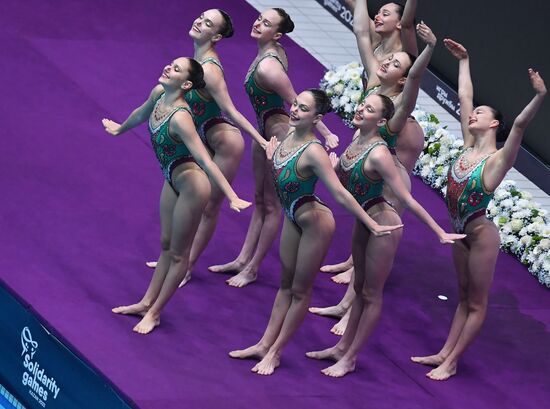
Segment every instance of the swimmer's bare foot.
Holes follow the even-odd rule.
[[[268,348],[259,343],[257,344],[242,350],[236,350],[229,352],[229,356],[233,358],[240,359],[255,359],[262,360],[268,352]]]
[[[225,264],[219,265],[215,265],[208,267],[208,270],[215,273],[221,273],[234,274],[238,273],[245,267],[246,263],[242,262],[237,259],[231,262]]]
[[[340,304],[336,304],[338,305],[327,307],[311,307],[308,309],[311,313],[322,316],[326,316],[330,317],[341,318],[346,314],[347,308]]]
[[[323,360],[329,360],[337,362],[341,359],[345,352],[341,349],[336,346],[324,350],[316,351],[306,352],[306,356],[312,359]]]
[[[331,280],[338,284],[349,284],[351,280],[354,270],[355,269],[351,268],[341,273],[337,274],[332,277],[331,276]]]
[[[249,266],[246,266],[240,273],[226,280],[227,284],[234,287],[243,287],[257,280],[257,275],[256,271]]]
[[[149,261],[145,263],[147,267],[152,268],[156,268],[157,264],[157,261]]]
[[[338,362],[331,366],[322,370],[321,372],[326,375],[330,377],[342,377],[351,372],[355,371],[355,359],[347,359],[341,358]]]
[[[351,257],[345,261],[337,264],[331,265],[326,265],[321,267],[319,271],[326,273],[340,273],[345,271],[353,267],[353,262]]]
[[[190,280],[192,275],[190,269],[186,274],[181,282],[178,286],[178,288],[180,288],[184,286]]]
[[[350,315],[351,310],[351,306],[345,314],[340,320],[340,321],[333,326],[330,330],[330,332],[336,335],[340,336],[344,334],[347,327]]]
[[[150,307],[146,304],[142,302],[138,303],[126,306],[121,306],[113,308],[112,307],[112,312],[117,314],[130,315],[136,315],[141,316],[143,317],[148,311]]]
[[[434,354],[436,355],[426,356],[414,356],[410,358],[412,362],[419,363],[419,364],[437,367],[442,364],[445,360],[445,357],[439,354]]]
[[[142,334],[147,334],[151,332],[154,328],[160,325],[160,317],[154,316],[148,312],[143,318],[133,329],[133,331]]]
[[[256,373],[260,375],[271,375],[280,364],[280,353],[276,353],[268,352],[261,361],[254,366],[251,371]]]
[[[446,380],[455,375],[457,371],[456,368],[457,367],[456,363],[444,363],[427,373],[426,376],[431,379],[441,381]]]

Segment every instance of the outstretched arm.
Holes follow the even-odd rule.
[[[197,163],[219,187],[230,202],[230,208],[238,212],[250,206],[251,203],[240,199],[234,191],[215,163],[214,163],[197,133],[191,116],[185,112],[179,111],[174,114],[170,122],[170,132],[180,137],[187,147]]]
[[[418,54],[418,47],[416,39],[416,34],[414,24],[415,15],[417,6],[417,0],[407,0],[404,7],[403,14],[401,20],[401,40],[403,51],[407,52],[415,56],[419,55]]]
[[[462,234],[446,233],[435,221],[429,214],[412,196],[405,186],[397,169],[389,151],[386,149],[376,148],[369,154],[369,159],[376,170],[393,191],[402,205],[410,209],[412,213],[428,226],[438,237],[442,244],[452,243],[456,240],[466,237]]]
[[[116,136],[121,134],[129,130],[146,121],[153,111],[155,102],[162,93],[163,89],[161,85],[157,85],[151,92],[147,100],[140,106],[134,110],[122,124],[118,124],[118,123],[106,118],[102,118],[102,123],[105,128],[106,132]]]
[[[235,107],[228,92],[226,83],[219,67],[209,64],[205,67],[206,87],[208,91],[223,111],[242,129],[247,133],[258,143],[265,149],[267,142],[258,132],[254,127]]]
[[[517,156],[525,130],[539,109],[547,93],[547,89],[543,80],[539,73],[531,68],[529,68],[528,72],[535,95],[532,99],[516,118],[504,145],[495,155],[493,165],[484,173],[484,179],[487,189],[494,190],[505,176],[508,171],[513,165]]]
[[[417,58],[409,71],[402,94],[400,103],[393,117],[389,120],[388,125],[392,132],[399,132],[405,126],[407,119],[414,109],[418,95],[421,79],[424,72],[428,65],[437,41],[437,39],[428,26],[422,22],[417,27],[418,34],[421,39],[426,42],[426,46],[422,52]]]
[[[267,59],[262,61],[259,65],[257,72],[262,84],[264,84],[267,89],[271,89],[279,95],[290,105],[292,104],[297,95],[287,74],[281,67],[280,63],[271,59]],[[316,123],[316,128],[325,139],[325,145],[330,149],[337,147],[339,142],[338,137],[334,134],[320,121]]]
[[[323,182],[337,202],[363,223],[375,236],[390,234],[392,231],[402,227],[402,225],[386,226],[381,226],[370,217],[341,183],[335,173],[329,157],[323,149],[315,144],[311,144],[304,152],[303,156],[305,163]]]
[[[367,89],[379,84],[378,78],[375,74],[380,65],[379,61],[375,58],[373,45],[371,37],[371,24],[373,24],[368,14],[367,4],[366,0],[359,0],[355,2],[354,13],[353,29],[362,63],[367,73],[368,82]]]
[[[450,39],[444,39],[444,44],[452,55],[459,60],[458,97],[459,95],[460,109],[460,120],[462,133],[464,141],[464,149],[474,145],[474,139],[468,129],[469,118],[473,111],[473,86],[471,78],[468,52],[467,51],[464,46]]]

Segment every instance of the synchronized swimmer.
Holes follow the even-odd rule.
[[[240,129],[251,135],[255,205],[240,254],[230,263],[208,267],[211,272],[235,274],[226,281],[232,287],[244,287],[257,280],[261,263],[276,237],[283,212],[284,220],[279,249],[281,280],[266,329],[257,344],[228,353],[232,358],[260,360],[251,370],[260,375],[271,375],[280,364],[282,352],[307,314],[315,277],[319,271],[341,273],[333,279],[349,286],[339,305],[324,308],[310,307],[311,313],[342,318],[332,331],[343,336],[332,348],[306,353],[309,358],[335,361],[321,372],[330,377],[341,377],[354,371],[359,352],[374,331],[381,313],[384,285],[392,269],[403,228],[401,217],[406,208],[433,230],[442,244],[451,244],[458,285],[459,301],[446,342],[436,355],[410,357],[413,362],[436,367],[426,374],[432,380],[446,380],[457,373],[457,362],[478,334],[486,317],[488,297],[501,241],[496,226],[485,215],[491,196],[515,162],[525,129],[538,111],[548,91],[540,74],[529,67],[528,74],[535,96],[516,118],[507,136],[501,112],[487,105],[474,107],[469,57],[465,46],[447,38],[442,43],[459,62],[458,94],[461,106],[460,119],[465,148],[449,168],[446,202],[455,233],[446,233],[411,195],[411,171],[423,148],[424,138],[421,128],[412,117],[422,77],[438,40],[426,23],[413,24],[417,0],[383,5],[373,19],[369,19],[366,0],[345,0],[354,10],[354,34],[365,71],[364,90],[353,119],[356,131],[341,157],[325,151],[336,147],[340,140],[322,122],[323,116],[331,111],[330,99],[323,90],[309,89],[297,94],[288,75],[288,59],[279,39],[294,29],[294,23],[284,8],[265,9],[252,24],[250,36],[256,41],[258,52],[243,82],[256,116],[257,130],[236,108],[228,92],[227,78],[216,49],[221,40],[233,36],[232,18],[222,9],[207,9],[192,22],[189,33],[194,45],[194,58],[180,57],[165,66],[149,97],[120,124],[105,118],[102,122],[107,133],[117,136],[147,121],[153,148],[164,178],[160,201],[161,250],[148,289],[137,303],[111,309],[115,313],[141,317],[133,331],[146,335],[160,325],[161,312],[176,290],[190,280],[193,267],[214,233],[224,196],[234,211],[241,211],[253,204],[239,198],[230,185],[238,171],[245,144]],[[315,193],[316,180],[321,179],[335,200],[356,218],[350,259],[336,265],[321,267],[337,223],[330,210]],[[427,45],[419,55],[416,36]],[[315,137],[314,128],[325,138],[324,144]],[[496,139],[506,140],[502,148],[496,149]]]

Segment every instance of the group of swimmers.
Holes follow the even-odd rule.
[[[147,100],[121,124],[103,118],[104,130],[116,136],[148,120],[152,145],[165,178],[160,200],[161,251],[149,286],[138,304],[114,308],[112,312],[142,316],[134,331],[145,335],[160,324],[160,313],[177,288],[188,282],[195,263],[213,235],[224,195],[236,212],[252,205],[238,197],[229,185],[236,174],[245,147],[239,128],[252,137],[252,158],[255,188],[254,209],[242,249],[236,259],[226,264],[208,267],[213,272],[234,272],[227,284],[239,288],[256,281],[261,262],[277,236],[282,210],[285,214],[280,243],[281,279],[267,327],[261,339],[249,348],[229,352],[231,357],[260,360],[251,370],[262,375],[272,374],[279,365],[282,351],[307,314],[313,283],[318,271],[347,270],[341,280],[350,284],[340,304],[325,308],[309,308],[314,313],[342,317],[338,330],[343,336],[333,347],[305,354],[311,358],[336,362],[321,372],[334,378],[354,371],[357,355],[374,330],[381,313],[383,292],[402,234],[401,216],[406,208],[427,225],[443,244],[452,244],[454,265],[458,274],[459,301],[446,342],[436,355],[410,358],[415,362],[436,367],[426,375],[433,380],[445,380],[456,373],[457,361],[479,331],[486,315],[488,295],[499,249],[499,235],[496,226],[484,216],[493,193],[515,161],[524,130],[541,105],[547,90],[538,72],[527,70],[535,95],[516,119],[502,148],[496,149],[496,140],[504,130],[502,115],[490,106],[473,107],[473,88],[470,76],[468,51],[460,43],[447,39],[442,42],[459,62],[459,93],[464,150],[450,168],[446,201],[455,231],[447,234],[410,194],[410,174],[425,142],[421,127],[410,117],[416,102],[421,78],[438,40],[425,23],[413,24],[417,0],[408,0],[404,6],[394,3],[384,4],[372,20],[367,13],[367,0],[347,0],[354,10],[354,31],[365,72],[365,89],[352,121],[357,131],[340,158],[325,151],[338,146],[339,139],[321,122],[324,115],[331,110],[330,99],[319,88],[296,93],[288,76],[286,55],[278,40],[295,27],[289,15],[281,8],[267,9],[254,21],[250,35],[257,41],[258,53],[246,75],[245,88],[257,116],[257,130],[235,107],[227,91],[224,72],[215,47],[234,32],[230,16],[220,9],[209,9],[195,19],[189,32],[195,46],[194,58],[179,57],[166,66]],[[315,184],[320,178],[336,201],[356,218],[350,259],[336,266],[321,267],[336,226],[330,209],[315,195]],[[314,128],[324,137],[324,145],[315,137]],[[426,45],[419,54],[416,37]]]

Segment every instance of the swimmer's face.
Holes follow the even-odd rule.
[[[404,52],[396,52],[385,59],[381,62],[376,74],[384,83],[395,84],[400,80],[404,78],[407,71],[412,65],[412,61],[408,54]]]
[[[401,26],[400,19],[401,21],[401,16],[399,12],[400,6],[394,3],[388,3],[381,7],[377,13],[374,18],[375,32],[380,33],[391,33],[396,30],[400,30]]]
[[[317,113],[315,100],[312,94],[308,91],[304,91],[295,97],[290,109],[290,116],[289,125],[291,126],[303,128],[307,127],[311,127],[317,123],[322,117],[322,115]]]
[[[384,105],[380,96],[375,94],[367,96],[358,106],[352,121],[353,125],[358,128],[371,128],[375,126],[381,126],[384,122]]]
[[[165,66],[159,79],[159,83],[175,88],[184,88],[185,83],[190,83],[188,80],[189,74],[189,70],[190,64],[188,59],[184,57],[180,57]]]
[[[195,19],[189,32],[189,36],[195,40],[218,41],[222,38],[220,32],[223,26],[223,18],[220,12],[216,9],[211,9],[205,11]]]
[[[282,21],[282,17],[276,11],[272,9],[268,9],[261,14],[259,16],[253,24],[251,33],[251,37],[255,38],[257,40],[269,41],[270,40],[278,40],[282,35],[282,33],[278,32],[279,26]]]

